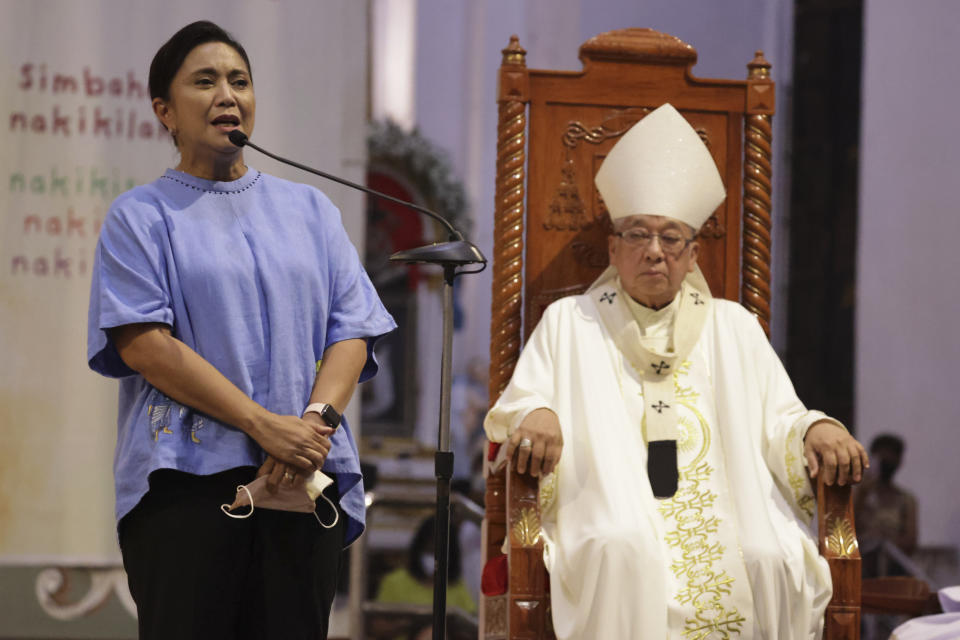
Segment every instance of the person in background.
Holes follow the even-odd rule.
[[[436,519],[432,515],[422,521],[415,534],[409,547],[406,566],[397,568],[384,576],[379,586],[376,598],[377,602],[431,605],[433,601],[435,563],[434,554],[434,542]],[[462,579],[461,551],[459,541],[459,527],[452,520],[449,540],[447,608],[458,607],[469,613],[476,613],[477,607]]]
[[[470,484],[475,476],[472,468],[475,455],[478,451],[482,452],[486,441],[483,430],[483,420],[488,408],[488,360],[474,356],[469,362],[464,372],[454,376],[451,391],[451,447],[455,455],[452,489],[470,495]]]
[[[903,575],[907,573],[903,566],[890,556],[887,545],[892,545],[908,556],[915,551],[917,543],[917,506],[915,496],[894,483],[894,477],[901,464],[905,447],[902,439],[894,435],[884,434],[876,437],[871,443],[870,454],[874,464],[872,470],[857,489],[855,495],[855,518],[862,559],[862,569],[864,578]]]
[[[360,535],[364,526],[364,494],[356,446],[348,424],[340,419],[357,385],[377,372],[371,349],[377,339],[396,327],[367,277],[332,202],[316,188],[275,178],[246,165],[242,151],[227,138],[233,129],[252,136],[256,111],[252,69],[245,49],[219,26],[204,20],[185,26],[158,50],[150,66],[149,85],[154,113],[171,135],[180,157],[177,167],[115,199],[104,221],[96,249],[89,309],[88,362],[92,370],[119,380],[118,435],[114,468],[119,542],[132,596],[137,604],[140,640],[325,639],[342,549]],[[267,493],[256,493],[255,510],[245,519],[233,519],[220,510],[255,483]],[[312,483],[320,469],[333,481],[320,495]]]

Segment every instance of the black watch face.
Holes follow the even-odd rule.
[[[340,416],[332,406],[326,405],[321,413],[321,417],[327,425],[333,428],[338,428],[340,421]]]

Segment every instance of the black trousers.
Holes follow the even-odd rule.
[[[138,505],[119,522],[118,533],[130,590],[138,608],[139,640],[314,640],[327,638],[328,619],[335,592],[346,517],[341,511],[338,524],[332,530],[321,527],[313,515],[257,508],[249,519],[232,519],[221,512],[220,505],[234,501],[237,486],[253,480],[256,469],[246,466],[204,477],[171,470],[156,470],[150,477],[150,489]],[[333,519],[330,505],[320,498],[317,513],[326,524]],[[335,483],[324,492],[334,503],[338,503]]]

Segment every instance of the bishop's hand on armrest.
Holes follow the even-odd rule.
[[[538,408],[529,413],[507,440],[506,456],[509,461],[515,459],[518,473],[527,473],[535,477],[546,476],[554,470],[559,461],[563,445],[563,438],[559,421],[556,414],[548,408]]]
[[[832,421],[820,420],[809,427],[804,438],[804,455],[807,461],[811,478],[815,478],[822,473],[825,484],[832,486],[835,482],[841,486],[851,483],[857,483],[862,480],[863,470],[869,468],[869,458],[863,446],[844,429]]]

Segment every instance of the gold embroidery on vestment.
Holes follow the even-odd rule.
[[[692,606],[696,612],[694,616],[684,621],[683,637],[689,640],[726,639],[740,635],[745,619],[735,607],[729,608],[722,602],[725,596],[731,596],[734,579],[723,569],[715,569],[715,565],[722,560],[727,549],[718,542],[710,543],[710,537],[718,532],[721,520],[712,513],[718,495],[709,489],[708,482],[714,470],[708,463],[703,461],[711,445],[710,429],[705,418],[695,405],[699,395],[691,387],[681,386],[679,376],[688,374],[691,362],[685,360],[674,374],[675,397],[679,404],[692,413],[695,419],[681,419],[681,438],[677,445],[684,452],[693,451],[699,443],[699,450],[690,463],[679,469],[679,485],[677,493],[671,498],[660,502],[659,508],[668,532],[665,537],[666,545],[681,552],[680,559],[671,562],[671,570],[682,585],[675,597],[678,603]]]
[[[813,518],[815,505],[815,501],[809,490],[809,483],[803,474],[797,472],[799,460],[795,452],[797,448],[798,429],[792,428],[788,434],[785,445],[785,460],[788,482],[793,493],[795,501],[808,520]]]
[[[556,473],[552,473],[542,478],[539,484],[539,492],[538,496],[540,512],[545,513],[554,505],[556,498],[556,492],[557,478]]]
[[[679,453],[686,454],[693,452],[698,443],[697,442],[695,430],[696,426],[693,422],[685,417],[681,417],[678,424],[677,439],[677,448]]]

